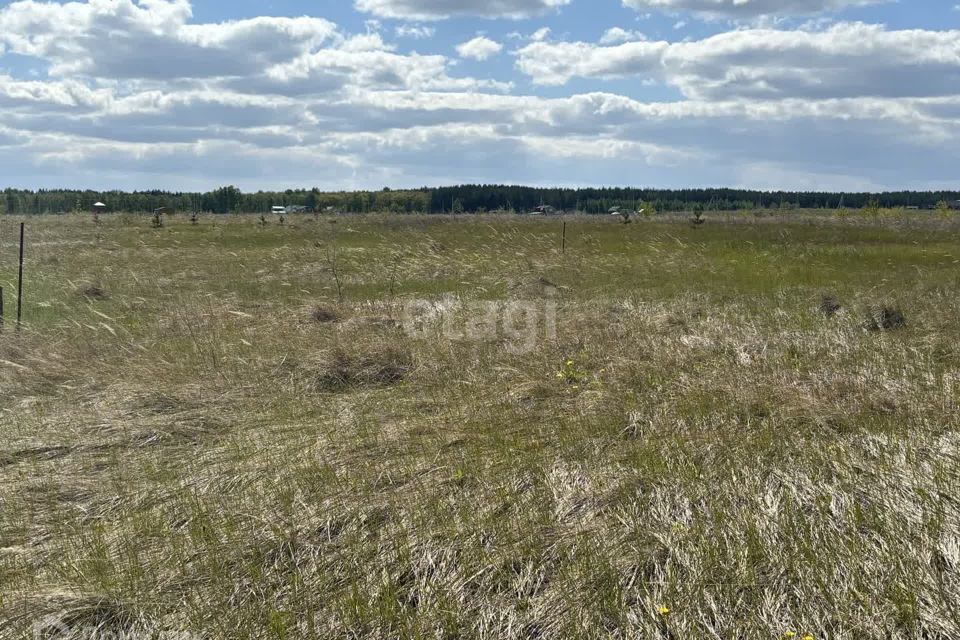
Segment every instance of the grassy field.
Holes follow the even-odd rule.
[[[25,325],[18,335],[9,322],[15,270],[14,219],[0,220],[0,282],[7,292],[7,325],[0,337],[0,638],[347,638],[954,639],[960,637],[960,223],[947,220],[796,215],[792,218],[714,216],[698,229],[682,218],[619,224],[610,219],[568,218],[566,253],[560,252],[560,220],[511,217],[299,217],[261,226],[256,217],[170,218],[162,230],[132,216],[28,218]]]

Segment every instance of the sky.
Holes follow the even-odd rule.
[[[312,187],[330,190],[397,188],[473,183],[503,183],[548,186],[727,187],[761,189],[876,191],[899,189],[960,189],[960,0],[231,0],[97,0],[66,2],[28,0],[0,3],[0,187],[205,190],[232,183],[246,191]]]

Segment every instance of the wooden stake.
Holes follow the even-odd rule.
[[[566,239],[566,221],[563,222],[562,239],[562,253],[565,253]]]

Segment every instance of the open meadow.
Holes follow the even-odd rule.
[[[960,639],[960,220],[919,211],[889,218],[796,213],[777,217],[711,215],[699,228],[680,216],[621,224],[610,216],[566,218],[566,248],[561,250],[561,219],[512,216],[292,216],[262,224],[256,216],[170,216],[156,229],[146,215],[27,217],[24,327],[14,331],[15,217],[0,220],[0,283],[6,291],[6,324],[0,337],[0,638],[341,638],[694,639]]]

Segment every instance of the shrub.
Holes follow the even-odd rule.
[[[875,198],[871,198],[863,208],[864,213],[872,217],[877,217],[880,215],[881,209],[879,201]]]
[[[691,220],[691,223],[695,226],[699,226],[705,224],[704,213],[704,206],[700,203],[694,204],[693,212],[694,216]]]
[[[948,219],[952,218],[954,212],[947,201],[941,199],[936,205],[935,209],[938,215],[942,218]]]

